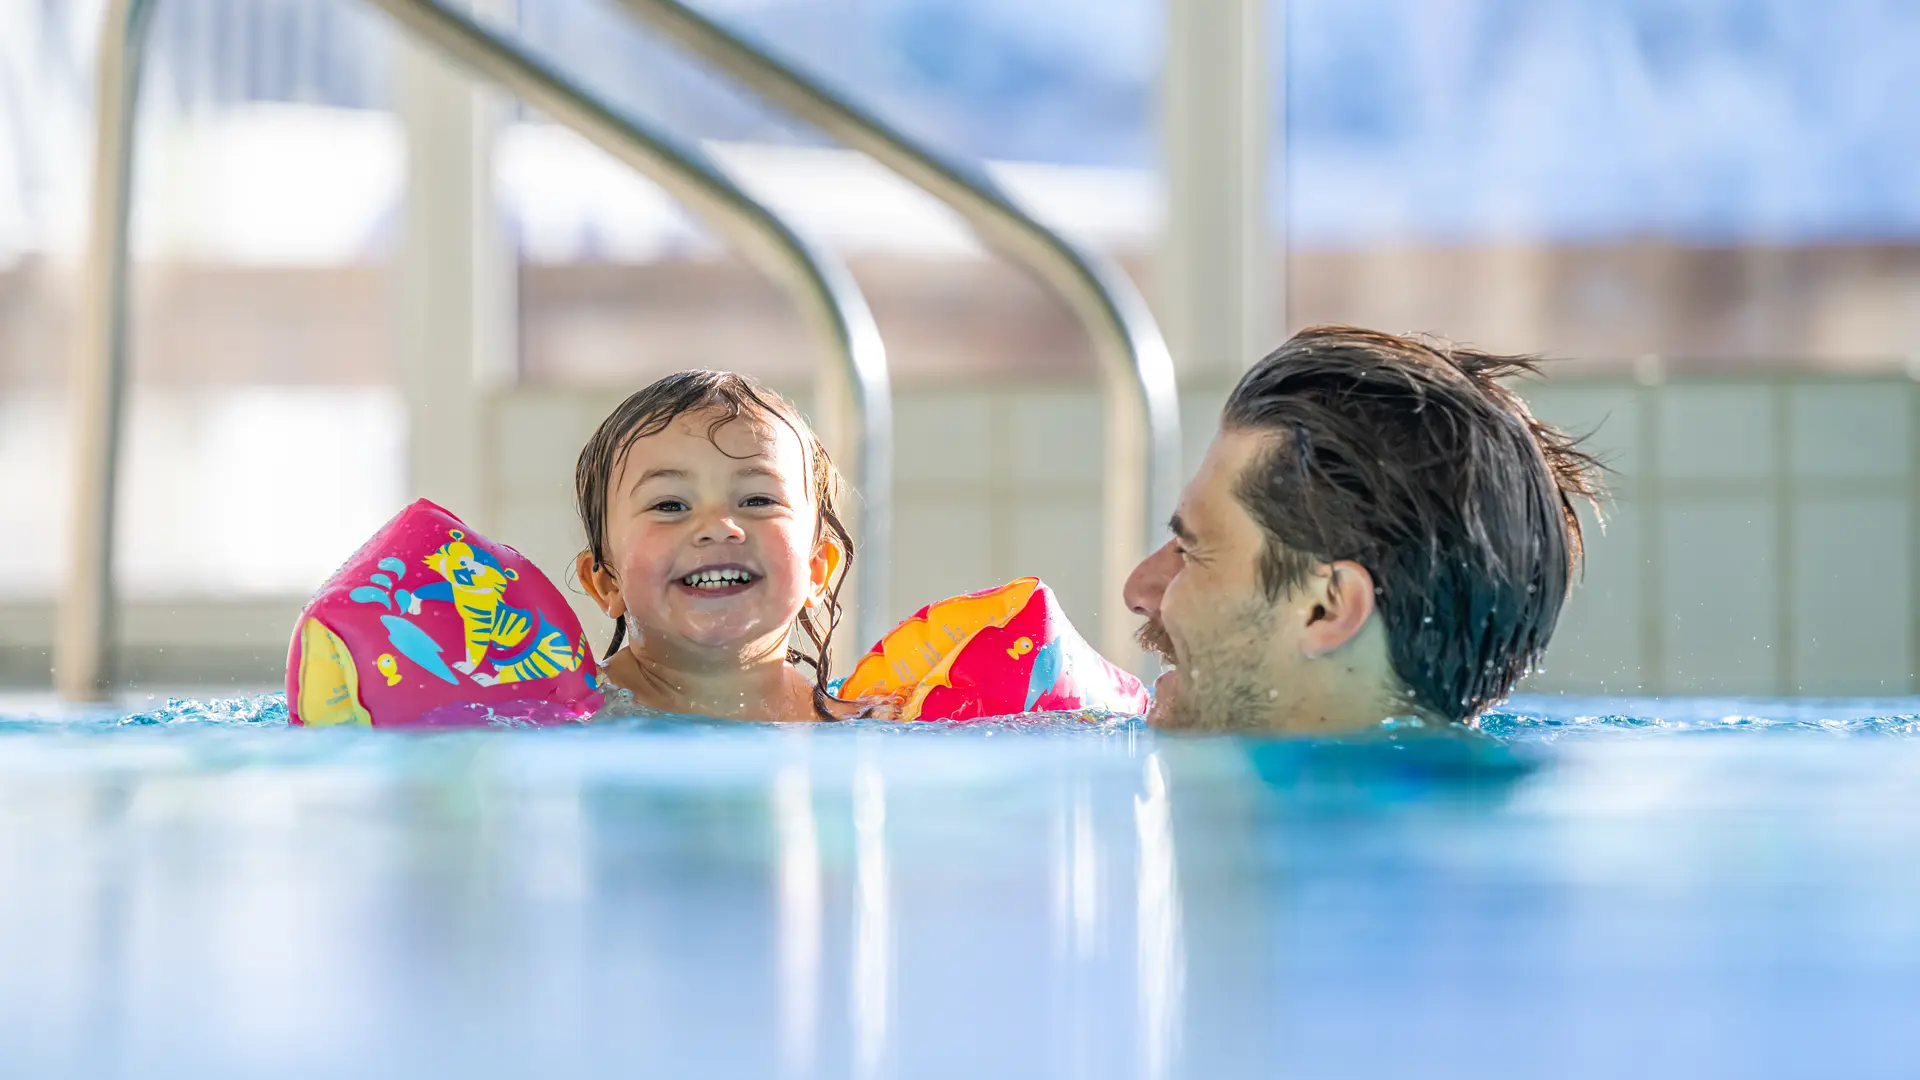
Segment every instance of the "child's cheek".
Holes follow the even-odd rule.
[[[671,568],[668,563],[672,556],[672,548],[655,537],[651,538],[643,532],[635,535],[625,565],[622,569],[622,586],[631,603],[658,596],[660,585]]]
[[[809,551],[804,542],[806,538],[798,528],[781,529],[778,539],[779,549],[778,563],[785,588],[796,595],[805,594],[809,583]]]

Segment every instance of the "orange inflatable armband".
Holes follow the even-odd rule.
[[[1038,578],[1027,577],[997,588],[948,599],[921,609],[874,645],[838,690],[842,698],[892,698],[900,702],[900,720],[960,720],[1041,711],[1095,710],[1129,714],[1144,713],[1150,700],[1142,681],[1111,664],[1083,640],[1060,610],[1054,594]]]

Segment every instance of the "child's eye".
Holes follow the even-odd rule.
[[[675,499],[664,499],[656,502],[647,508],[651,511],[677,513],[686,511],[688,507],[683,501]]]
[[[742,506],[749,507],[765,507],[778,505],[778,501],[771,496],[763,495],[752,495],[742,500]]]

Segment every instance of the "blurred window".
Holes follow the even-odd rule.
[[[1287,215],[1292,261],[1292,322],[1345,320],[1606,361],[1660,353],[1676,363],[1781,363],[1834,367],[1896,360],[1915,351],[1920,324],[1908,316],[1920,287],[1920,63],[1920,8],[1903,0],[1559,0],[1289,0],[1286,42]]]
[[[404,144],[388,105],[389,29],[363,5],[332,0],[161,0],[145,72],[136,159],[131,401],[121,489],[121,583],[132,598],[304,594],[385,518],[403,494],[403,416],[391,354],[388,257],[404,170]],[[52,598],[62,577],[71,497],[71,428],[67,388],[90,171],[93,56],[103,4],[23,0],[0,6],[0,492],[0,597]]]
[[[1286,124],[1273,171],[1274,218],[1285,222],[1289,322],[1348,321],[1615,364],[1654,352],[1677,364],[1871,367],[1920,353],[1920,5],[1900,0],[1288,0],[1270,34],[1286,58],[1274,90]],[[312,475],[314,423],[362,432],[370,449],[324,482],[344,508],[314,519],[349,540],[374,526],[403,483],[388,264],[401,212],[405,139],[392,109],[395,32],[382,15],[352,0],[162,0],[147,77],[137,184],[135,369],[128,535],[179,535],[178,551],[144,551],[126,565],[133,591],[290,589],[319,571],[318,556],[193,546],[210,531],[243,529],[263,483]],[[1118,257],[1149,293],[1163,214],[1156,115],[1164,7],[1149,0],[699,0],[700,6],[937,148],[984,161],[1044,218]],[[712,151],[744,184],[846,256],[872,297],[900,383],[1093,378],[1080,328],[1042,288],[984,255],[955,218],[869,163],[755,102],[631,23],[606,0],[516,0],[513,28],[533,47],[620,106]],[[691,364],[737,366],[803,385],[817,360],[783,296],[649,183],[523,109],[497,142],[497,193],[521,262],[521,368],[529,380],[625,387]],[[88,175],[92,48],[101,3],[22,0],[0,5],[0,490],[0,532],[19,553],[0,568],[0,592],[52,595],[66,514],[65,374]],[[244,414],[248,422],[209,435],[203,424]]]

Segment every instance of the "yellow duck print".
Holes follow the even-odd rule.
[[[505,604],[503,597],[509,584],[519,578],[516,571],[502,567],[495,555],[466,543],[462,530],[449,530],[449,542],[423,560],[442,579],[412,593],[408,613],[418,614],[421,599],[453,602],[463,621],[464,659],[451,665],[483,686],[545,678],[577,669],[582,659],[565,634],[540,615]],[[493,661],[493,674],[478,671],[492,647],[514,650],[526,643],[526,647],[504,659]]]

